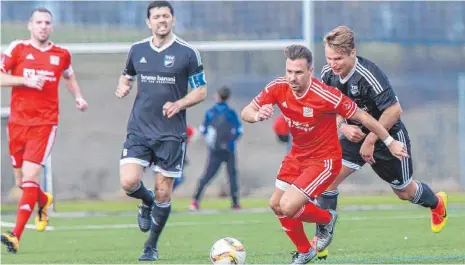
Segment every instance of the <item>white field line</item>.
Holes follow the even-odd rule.
[[[138,228],[138,224],[109,224],[107,225],[88,225],[66,226],[47,226],[46,230],[96,230],[117,229]],[[256,220],[248,220],[246,221],[234,221],[212,222],[207,221],[203,222],[175,222],[167,223],[166,226],[176,227],[187,226],[201,226],[224,225],[240,225],[261,224],[268,223],[272,221]],[[355,221],[378,220],[396,220],[419,219],[429,219],[429,216],[424,216],[413,215],[409,216],[388,216],[380,217],[374,216],[370,217],[364,216],[354,216],[346,218],[343,217],[339,220],[344,221]],[[11,228],[15,226],[15,224],[10,222],[5,222],[1,221],[0,226],[6,228]],[[450,214],[450,216],[455,217],[465,217],[465,214]],[[35,229],[35,225],[27,224],[25,229]]]

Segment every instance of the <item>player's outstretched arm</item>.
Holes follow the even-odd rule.
[[[396,158],[401,159],[404,157],[409,157],[406,148],[406,146],[402,143],[393,139],[383,125],[376,120],[369,114],[359,109],[357,109],[355,113],[351,118],[361,123],[380,138],[388,147],[390,151]]]
[[[77,81],[76,76],[73,72],[69,75],[63,75],[63,77],[65,81],[66,86],[71,95],[75,98],[76,106],[79,110],[84,111],[86,111],[88,107],[88,103],[86,102],[82,96],[80,87]]]
[[[266,120],[271,118],[273,114],[273,108],[272,104],[266,104],[259,108],[254,102],[252,102],[244,108],[241,113],[241,117],[243,121],[250,123],[254,123],[260,121]]]
[[[379,119],[379,123],[381,123],[387,131],[388,130],[399,120],[402,112],[401,104],[398,102],[385,109]],[[370,132],[364,141],[368,141],[373,144],[378,140],[378,136],[372,132]]]
[[[2,87],[21,86],[25,86],[36,89],[41,90],[45,80],[42,76],[36,76],[29,78],[27,78],[19,76],[15,76],[1,72],[0,73],[0,86]]]

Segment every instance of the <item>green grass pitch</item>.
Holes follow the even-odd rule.
[[[463,264],[465,260],[465,229],[465,195],[457,193],[450,196],[451,206],[448,225],[443,232],[437,234],[431,233],[429,210],[398,201],[391,196],[340,197],[341,209],[334,240],[330,248],[330,255],[327,261],[319,261],[315,263],[384,263],[391,264],[446,263]],[[146,237],[137,227],[136,218],[136,200],[127,202],[65,202],[57,204],[60,213],[82,211],[108,212],[105,216],[89,216],[83,217],[53,216],[49,225],[54,229],[42,233],[29,229],[24,232],[18,255],[9,254],[2,248],[1,263],[27,264],[32,263],[79,263],[83,264],[96,263],[104,264],[113,263],[137,263]],[[293,247],[273,214],[268,211],[251,211],[246,209],[266,207],[267,201],[263,199],[252,199],[244,200],[245,211],[241,212],[231,212],[228,208],[229,204],[228,200],[214,200],[206,202],[203,213],[193,214],[186,211],[188,200],[180,199],[173,203],[174,211],[162,235],[159,246],[160,256],[159,264],[210,264],[208,255],[212,244],[219,238],[229,236],[236,238],[244,244],[247,252],[247,264],[289,264]],[[8,230],[5,225],[14,221],[14,216],[4,214],[2,231]],[[388,210],[376,210],[381,205],[403,205],[408,209],[395,207]],[[306,229],[309,237],[313,237],[314,225],[307,224]],[[2,212],[7,213],[15,207],[11,205],[2,205]],[[366,206],[365,210],[351,210],[350,205]],[[215,211],[208,209],[220,209]]]

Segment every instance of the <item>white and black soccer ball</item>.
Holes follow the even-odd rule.
[[[242,243],[236,239],[230,237],[226,237],[219,240],[214,243],[211,249],[210,253],[210,257],[212,264],[245,264],[246,256],[246,252],[244,247]]]

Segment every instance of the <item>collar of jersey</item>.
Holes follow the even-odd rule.
[[[36,46],[32,41],[28,40],[27,43],[36,49],[42,52],[45,52],[51,49],[54,45],[54,43],[53,42],[49,42],[49,45],[47,47],[43,48]]]
[[[292,90],[293,95],[294,95],[297,100],[304,98],[307,94],[311,88],[311,87],[313,83],[313,77],[311,77],[311,81],[305,92],[302,96],[297,96],[295,92]]]
[[[177,37],[173,32],[172,37],[172,39],[168,42],[162,46],[160,47],[156,47],[153,43],[152,41],[154,37],[153,36],[149,39],[150,47],[155,51],[159,53],[171,46],[175,41],[177,38]]]
[[[358,63],[358,58],[356,57],[355,63],[352,69],[348,75],[343,79],[342,80],[340,76],[339,75],[339,80],[341,84],[345,84],[351,77],[355,72],[356,71],[356,67]]]

